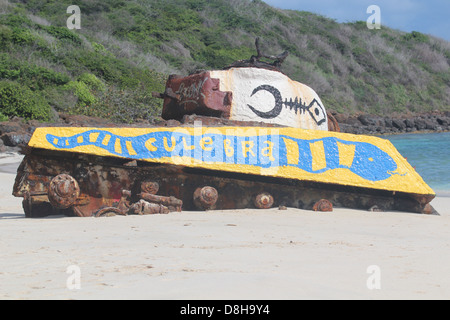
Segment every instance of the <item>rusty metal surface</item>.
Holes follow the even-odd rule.
[[[265,193],[258,194],[255,198],[254,203],[257,208],[262,209],[268,209],[272,207],[274,203],[274,199],[272,195],[268,193],[265,192]]]
[[[221,92],[219,86],[220,82],[219,79],[212,79],[209,72],[202,72],[185,77],[174,75],[170,76],[166,84],[166,91],[161,95],[164,99],[164,103],[162,113],[162,118],[167,120],[172,119],[180,120],[185,114],[193,114],[217,117],[222,117],[229,118],[232,96],[232,92]]]
[[[350,187],[345,187],[329,184],[320,184],[242,174],[234,174],[169,165],[154,165],[137,161],[136,166],[124,166],[129,160],[105,157],[89,156],[66,152],[51,152],[34,148],[23,160],[17,175],[13,195],[24,198],[23,204],[26,217],[40,217],[52,214],[60,214],[83,217],[100,215],[117,211],[126,214],[164,213],[168,210],[174,212],[194,210],[255,208],[267,206],[274,207],[284,206],[312,210],[315,204],[322,199],[328,200],[332,207],[344,207],[368,210],[376,205],[382,211],[395,210],[423,213],[433,213],[429,200],[405,194]],[[48,194],[51,181],[61,173],[68,174],[76,180],[79,186],[79,195],[70,208],[59,208],[51,204]],[[211,205],[198,205],[198,194],[194,195],[196,190],[201,190],[206,186],[217,190],[217,199],[211,189],[203,195],[205,204],[215,202]],[[143,183],[153,182],[158,184],[158,196],[142,190]],[[141,209],[136,210],[137,206],[130,208],[142,200],[158,205],[145,206],[140,202]],[[273,203],[269,196],[261,196],[258,203],[256,196],[268,194],[273,198]],[[102,211],[106,208],[117,208]]]
[[[328,125],[328,131],[337,132],[341,132],[340,127],[336,119],[331,113],[332,112],[327,111]]]
[[[171,211],[170,210],[169,208],[161,204],[154,203],[148,202],[142,199],[141,200],[133,204],[130,208],[129,212],[140,215],[157,214],[167,214]]]
[[[320,200],[314,204],[313,209],[313,211],[329,212],[333,211],[333,206],[331,202],[330,201],[325,199],[322,199]],[[370,208],[369,209],[370,211]]]
[[[52,179],[50,182],[48,192],[48,197],[51,204],[55,207],[61,209],[66,209],[72,207],[75,202],[80,194],[80,190],[79,186],[77,182],[74,178],[67,174],[60,174]]]
[[[217,203],[218,197],[219,195],[217,190],[213,187],[209,186],[207,186],[200,188],[200,187],[195,190],[193,194],[194,204],[198,209],[203,210],[211,210],[215,208],[215,204]]]
[[[151,203],[162,205],[168,208],[169,211],[176,211],[181,212],[183,203],[182,200],[176,198],[172,196],[162,196],[143,192],[137,195],[142,199]]]
[[[149,181],[143,181],[141,184],[141,192],[154,195],[157,194],[157,193],[159,189],[159,185],[157,182]]]

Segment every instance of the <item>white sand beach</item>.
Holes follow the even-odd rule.
[[[336,208],[333,212],[321,213],[296,209],[280,210],[276,209],[173,213],[166,215],[136,216],[119,216],[107,218],[72,218],[59,216],[39,219],[25,219],[20,200],[11,195],[17,161],[1,159],[0,185],[0,299],[193,299],[197,300],[224,299],[450,299],[450,198],[437,198],[431,203],[440,214],[431,216],[400,212],[373,212]]]

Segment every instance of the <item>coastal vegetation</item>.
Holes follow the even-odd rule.
[[[309,12],[276,9],[259,0],[109,0],[78,0],[77,4],[81,11],[81,29],[69,30],[65,24],[70,15],[66,11],[72,0],[5,0],[0,3],[0,121],[16,116],[31,120],[51,121],[57,113],[76,114],[106,118],[116,122],[127,123],[159,116],[162,102],[152,96],[151,92],[163,92],[168,74],[187,74],[199,69],[219,69],[237,60],[246,59],[255,54],[254,39],[260,37],[262,50],[270,54],[278,54],[286,50],[290,53],[283,65],[283,72],[293,79],[309,85],[318,93],[327,108],[336,112],[354,114],[360,112],[378,115],[397,113],[419,113],[435,111],[450,111],[450,42],[417,32],[406,33],[383,26],[378,30],[370,30],[363,21],[341,23]]]

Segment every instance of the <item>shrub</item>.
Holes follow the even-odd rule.
[[[86,83],[79,81],[70,81],[65,87],[69,90],[73,92],[76,97],[78,98],[78,103],[76,103],[80,106],[90,106],[96,102],[97,100],[95,96],[94,96]]]
[[[0,25],[0,47],[6,46],[6,44],[10,42],[12,39],[13,34],[12,30],[8,27],[4,25]]]
[[[51,109],[47,102],[40,94],[41,93],[31,91],[28,87],[23,86],[16,82],[12,81],[0,81],[0,112],[3,116],[12,117],[16,116],[24,118],[28,120],[36,120],[49,121],[51,116]]]
[[[71,90],[69,90],[63,86],[53,86],[49,87],[42,91],[42,94],[47,101],[50,105],[52,107],[58,112],[63,112],[68,113],[77,105],[78,99]]]
[[[93,46],[95,52],[100,53],[106,53],[106,51],[105,47],[101,44],[94,42],[92,42],[92,46]]]
[[[52,107],[72,113],[79,112],[127,122],[159,112],[161,102],[150,99],[152,91],[163,92],[167,74],[186,74],[197,69],[219,69],[237,60],[249,58],[256,53],[253,45],[255,37],[261,37],[262,53],[274,55],[286,50],[291,54],[281,68],[290,78],[311,86],[329,106],[339,111],[357,112],[358,108],[370,112],[401,110],[421,111],[427,108],[441,108],[449,111],[450,91],[450,47],[447,42],[418,32],[404,33],[384,27],[379,31],[368,30],[365,21],[340,24],[330,19],[312,13],[289,10],[274,9],[260,0],[132,0],[83,0],[79,1],[83,16],[83,29],[72,32],[65,27],[67,16],[64,11],[72,2],[68,0],[9,0],[8,10],[0,18],[0,79],[16,81],[23,86],[40,93]],[[39,23],[38,16],[44,18],[49,23]]]
[[[15,28],[27,26],[31,26],[33,24],[31,20],[24,15],[19,12],[17,12],[13,13],[7,14],[2,17],[1,18],[0,22],[11,27]]]
[[[8,117],[4,115],[0,112],[0,122],[7,121],[10,119]]]
[[[105,90],[105,86],[103,82],[97,78],[94,74],[88,73],[83,73],[78,79],[78,81],[82,82],[88,86],[91,90],[100,91],[100,92]]]
[[[404,35],[403,38],[407,41],[415,41],[420,43],[424,43],[429,41],[429,39],[426,35],[416,31],[411,31],[413,32]]]
[[[47,26],[41,26],[41,28],[42,28],[55,37],[62,40],[67,40],[79,45],[82,43],[81,38],[76,34],[65,27]]]
[[[6,54],[0,54],[0,78],[19,81],[22,84],[34,89],[41,90],[45,87],[51,85],[63,85],[69,82],[70,79],[68,75],[43,67],[41,67],[23,62],[12,58]]]
[[[107,118],[119,123],[132,123],[140,119],[144,119],[148,120],[156,116],[159,116],[161,112],[162,106],[160,99],[153,98],[150,94],[143,91],[131,90],[122,90],[118,88],[109,87],[108,90],[101,94],[99,101],[94,108],[90,108],[85,110],[84,114],[100,116]]]
[[[23,45],[24,44],[29,44],[33,43],[36,39],[36,37],[31,33],[29,29],[17,28],[13,28],[12,39],[13,42],[19,44]]]

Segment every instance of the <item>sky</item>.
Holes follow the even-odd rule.
[[[450,41],[450,0],[263,0],[268,4],[274,7],[282,9],[289,9],[313,12],[334,19],[339,22],[367,21],[374,12],[367,13],[367,8],[372,5],[376,5],[380,8],[381,18],[381,27],[386,26],[390,28],[407,32],[416,31],[426,34],[430,34],[443,39]]]

